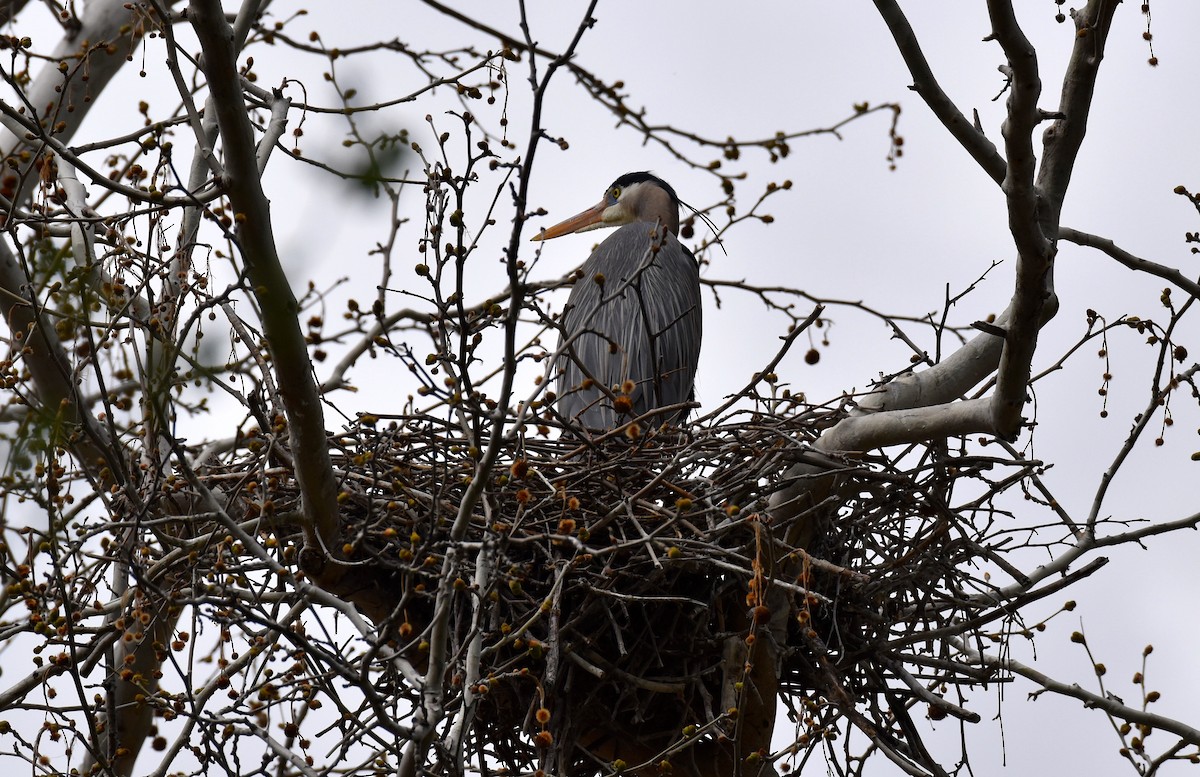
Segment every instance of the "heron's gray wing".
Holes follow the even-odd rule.
[[[563,318],[565,352],[559,363],[559,411],[569,419],[587,428],[612,428],[625,417],[614,408],[610,394],[595,385],[584,387],[587,377],[606,389],[631,384],[631,416],[691,399],[701,340],[701,306],[698,270],[695,260],[670,233],[654,251],[656,224],[641,222],[621,227],[596,248],[583,267],[583,275],[571,292]],[[684,414],[658,420],[680,420]]]

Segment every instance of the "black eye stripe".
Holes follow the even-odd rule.
[[[648,172],[630,172],[619,177],[610,184],[610,190],[617,189],[623,190],[632,185],[639,183],[650,183],[665,190],[673,201],[678,203],[679,199],[672,187],[660,178]]]

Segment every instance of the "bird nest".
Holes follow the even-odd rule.
[[[991,480],[985,475],[997,464],[948,455],[944,446],[910,448],[895,456],[818,456],[810,445],[820,429],[843,417],[845,411],[805,407],[785,416],[738,412],[713,425],[660,430],[632,440],[618,435],[602,443],[515,434],[481,485],[475,478],[482,451],[454,425],[426,416],[383,418],[369,416],[331,441],[335,467],[340,474],[341,533],[335,553],[353,567],[335,593],[366,612],[379,630],[378,643],[423,675],[438,661],[447,721],[470,706],[471,751],[517,772],[543,767],[550,743],[576,743],[556,767],[577,772],[640,761],[648,751],[681,758],[694,743],[734,741],[753,720],[746,710],[773,708],[778,694],[788,705],[798,730],[798,742],[815,748],[847,717],[905,748],[911,706],[926,702],[933,715],[965,713],[928,689],[975,678],[943,657],[939,638],[986,608],[972,597],[990,589],[975,567],[989,563],[990,499],[1021,478]],[[245,511],[283,516],[297,500],[294,483],[266,444],[243,446],[238,459],[206,472],[210,484],[241,476],[240,500]],[[409,711],[422,707],[421,693],[384,662],[372,682],[376,691]],[[949,508],[951,491],[966,478],[983,486],[968,513]],[[300,536],[279,519],[274,531],[284,560],[295,565]],[[771,496],[787,487],[798,497],[768,513]],[[920,681],[902,667],[922,665]]]

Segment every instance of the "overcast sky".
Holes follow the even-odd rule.
[[[847,126],[841,140],[826,136],[794,141],[790,157],[774,165],[750,149],[737,165],[751,176],[740,192],[749,199],[768,181],[793,180],[794,188],[768,201],[775,223],[735,229],[705,272],[710,276],[798,287],[818,297],[861,300],[884,311],[917,315],[938,310],[946,294],[962,291],[997,260],[1004,262],[950,316],[961,325],[1003,310],[1012,290],[1013,250],[1000,191],[951,140],[912,91],[907,72],[872,4],[862,2],[658,2],[602,0],[576,60],[606,80],[622,79],[632,104],[646,106],[649,120],[714,137],[756,137],[825,126],[848,116],[854,103],[901,102],[904,156],[888,170],[888,113]],[[1063,213],[1063,224],[1111,238],[1133,253],[1198,274],[1182,233],[1197,229],[1197,213],[1171,190],[1180,183],[1197,190],[1200,4],[1153,4],[1156,68],[1149,67],[1144,18],[1132,2],[1119,9],[1091,114],[1090,130]],[[1095,688],[1089,662],[1067,636],[1082,624],[1110,673],[1111,689],[1131,703],[1138,695],[1129,682],[1147,642],[1156,644],[1148,681],[1165,695],[1157,711],[1196,720],[1200,673],[1195,672],[1199,537],[1189,533],[1147,543],[1147,552],[1119,552],[1100,574],[1072,594],[1082,604],[1073,616],[1056,620],[1038,642],[1037,666],[1054,676]],[[1110,344],[1115,366],[1107,421],[1099,419],[1102,364],[1091,347],[1037,389],[1039,425],[1030,454],[1056,464],[1048,478],[1069,511],[1085,516],[1098,482],[1146,399],[1148,350],[1137,335],[1121,333]],[[544,123],[551,134],[569,139],[566,153],[546,143],[532,189],[533,203],[549,210],[543,226],[589,206],[620,173],[648,168],[673,184],[683,199],[702,207],[720,198],[714,177],[688,168],[615,123],[562,72],[552,88]],[[297,284],[351,278],[337,296],[371,299],[379,272],[367,252],[383,234],[384,203],[342,196],[336,184],[277,156],[265,181],[276,213],[276,233]],[[968,731],[974,774],[1122,773],[1117,740],[1101,714],[1057,698],[1025,701],[1031,686],[1018,680],[1003,695],[1004,756],[1000,755],[997,690],[975,692],[967,702],[985,721]],[[989,31],[983,0],[918,0],[905,8],[944,90],[998,142],[1003,106],[1000,48],[982,40]],[[1050,363],[1085,330],[1084,310],[1161,318],[1160,282],[1136,276],[1094,252],[1063,245],[1056,264],[1061,311],[1044,332],[1034,372]],[[833,323],[818,366],[804,364],[802,342],[778,370],[782,379],[818,402],[905,367],[907,352],[878,320],[836,306],[826,313]],[[1178,397],[1175,424],[1162,448],[1141,450],[1119,475],[1104,512],[1124,518],[1172,519],[1195,512],[1198,413]],[[317,29],[330,48],[395,36],[415,47],[497,44],[412,2],[316,2],[290,30],[295,38]],[[746,296],[727,295],[721,310],[710,304],[698,381],[699,400],[711,408],[772,356],[787,323]],[[1052,0],[1021,1],[1017,11],[1039,53],[1046,110],[1054,110],[1074,27],[1055,23]],[[392,56],[339,62],[339,76],[369,99],[388,99],[423,86],[416,73]],[[313,102],[334,104],[320,74],[327,65],[260,48],[254,52],[261,84],[301,78]],[[394,362],[380,360],[352,375],[361,392],[342,407],[388,413],[405,389]],[[574,33],[584,2],[529,1],[533,36],[548,49],[562,50]],[[401,106],[363,122],[408,127],[423,145],[433,147],[424,114],[450,129],[447,100]],[[471,271],[481,297],[504,287],[498,251],[512,209],[503,201],[495,230]],[[603,232],[556,240],[544,247],[542,277],[556,277],[580,262]],[[415,222],[403,237],[396,287],[416,287],[422,200],[414,188],[405,201]],[[310,155],[335,155],[345,126],[310,116],[302,145]],[[524,63],[509,67],[511,138],[523,144],[527,119]],[[451,4],[511,33],[518,33],[516,3],[456,1]],[[113,115],[167,83],[125,74],[128,90],[107,95]],[[958,730],[939,723],[935,754],[952,767]],[[75,142],[106,132],[98,113]],[[888,775],[892,768],[878,757],[868,773]],[[1032,662],[1033,652],[1014,642],[1014,656]],[[150,42],[146,56],[161,59],[162,43]],[[293,4],[278,2],[273,12],[288,17]],[[1180,339],[1196,343],[1194,321]],[[1158,733],[1150,741],[1160,750],[1170,739]],[[1066,596],[1045,602],[1043,613],[1056,608]]]
[[[1011,295],[1013,250],[1000,191],[951,140],[908,86],[911,79],[871,3],[770,2],[757,4],[602,2],[577,61],[606,79],[623,79],[633,104],[647,106],[649,120],[716,137],[752,137],[825,126],[845,117],[853,103],[901,101],[904,155],[890,172],[885,113],[848,127],[840,141],[827,136],[795,141],[790,156],[775,166],[748,150],[739,164],[751,177],[741,192],[749,198],[768,180],[792,179],[794,189],[769,201],[775,224],[735,230],[707,270],[709,276],[797,286],[819,297],[862,300],[882,310],[919,314],[938,310],[947,291],[959,293],[996,260],[1004,262],[950,317],[961,325],[1000,311]],[[1117,15],[1091,116],[1090,130],[1064,210],[1062,223],[1112,238],[1132,252],[1197,274],[1182,233],[1196,229],[1196,212],[1171,190],[1180,183],[1197,188],[1198,5],[1155,5],[1154,42],[1160,65],[1152,69],[1138,4],[1125,4]],[[1122,552],[1095,578],[1070,595],[1082,601],[1074,615],[1056,620],[1038,642],[1037,666],[1059,678],[1096,688],[1089,662],[1067,636],[1082,625],[1109,672],[1109,688],[1131,702],[1138,697],[1130,682],[1145,643],[1155,643],[1148,683],[1165,693],[1157,711],[1194,717],[1200,681],[1194,665],[1198,537],[1189,533],[1147,543],[1147,552]],[[1039,427],[1029,452],[1056,465],[1048,479],[1069,511],[1085,516],[1097,484],[1146,399],[1148,349],[1131,333],[1116,335],[1110,345],[1115,365],[1108,420],[1099,419],[1102,364],[1091,347],[1037,389]],[[689,169],[615,124],[564,76],[553,85],[545,126],[570,141],[568,153],[546,146],[532,191],[550,223],[595,202],[609,181],[629,170],[652,169],[672,183],[686,201],[703,206],[719,198],[713,177]],[[1115,774],[1129,768],[1116,753],[1118,742],[1102,715],[1065,699],[1025,700],[1032,687],[1019,680],[1003,693],[1004,754],[995,716],[1001,695],[993,688],[968,699],[985,720],[968,732],[975,773],[1079,773]],[[984,2],[906,3],[910,19],[946,92],[969,114],[976,109],[988,135],[998,141],[1003,108],[1000,46],[982,41],[989,31]],[[1138,277],[1099,255],[1064,244],[1056,266],[1061,312],[1044,332],[1035,371],[1049,365],[1085,328],[1085,310],[1161,318],[1158,281]],[[1177,400],[1175,425],[1162,448],[1141,450],[1115,482],[1104,511],[1117,517],[1169,519],[1195,512],[1196,407]],[[804,365],[800,346],[779,369],[781,377],[816,401],[829,399],[903,367],[908,356],[880,322],[833,307],[830,343],[818,367]],[[727,295],[722,310],[709,307],[697,390],[710,407],[773,355],[786,321],[762,312],[752,299]],[[1019,3],[1020,19],[1038,50],[1044,88],[1041,107],[1054,110],[1074,31],[1053,21],[1058,7],[1048,1]],[[533,37],[552,51],[564,48],[584,7],[580,2],[530,2]],[[406,41],[461,41],[461,27],[408,5],[395,19],[397,35]],[[548,243],[542,267],[548,278],[580,262],[602,232]],[[306,22],[321,29],[327,45],[347,45],[377,33],[346,12],[318,22],[319,10]],[[316,191],[309,205],[285,209],[299,215],[295,230],[281,230],[315,265],[327,261],[305,225],[324,200]],[[459,4],[506,31],[518,30],[513,3]],[[330,227],[341,257],[335,273],[355,258],[346,248],[363,227],[351,219]],[[358,74],[373,98],[407,90],[384,72]],[[938,755],[950,766],[957,751],[957,727],[944,722],[937,727]],[[510,108],[514,139],[523,139],[520,106],[526,104],[514,87]],[[394,112],[419,135],[427,105]],[[1033,651],[1015,642],[1013,656],[1033,661]],[[363,12],[382,23],[388,13],[366,5]],[[363,391],[364,407],[389,396]],[[891,772],[884,759],[875,759],[871,774]],[[1043,614],[1061,605],[1065,596],[1045,602]],[[1162,748],[1169,737],[1160,733],[1150,740]],[[1181,339],[1195,340],[1194,322]]]
[[[775,224],[735,230],[707,270],[709,276],[797,286],[819,297],[862,300],[882,310],[919,314],[938,310],[948,289],[959,293],[996,260],[1005,262],[951,316],[960,325],[1000,311],[1011,295],[1013,250],[1000,191],[951,140],[907,86],[911,79],[871,3],[600,2],[596,24],[580,45],[577,61],[606,79],[624,79],[632,104],[647,106],[649,120],[714,137],[757,137],[829,125],[847,115],[852,103],[901,101],[904,154],[893,172],[886,165],[888,115],[880,114],[847,128],[841,141],[828,136],[795,141],[790,156],[775,166],[748,150],[739,164],[752,178],[741,191],[748,199],[768,180],[792,179],[796,187],[768,202]],[[1137,3],[1119,10],[1092,113],[1091,128],[1064,211],[1062,223],[1110,237],[1132,252],[1197,274],[1182,233],[1197,228],[1196,212],[1171,190],[1180,183],[1196,188],[1200,7],[1191,3],[1155,4],[1154,43],[1160,65],[1152,69]],[[1157,711],[1194,717],[1200,682],[1194,663],[1198,537],[1190,533],[1148,543],[1148,553],[1123,552],[1094,580],[1070,595],[1082,599],[1076,614],[1055,621],[1038,644],[1037,665],[1045,671],[1095,689],[1090,663],[1067,636],[1082,625],[1110,672],[1110,689],[1132,702],[1138,695],[1129,682],[1146,642],[1156,644],[1148,681],[1165,694]],[[1040,425],[1030,452],[1057,465],[1048,478],[1069,510],[1085,516],[1100,477],[1145,401],[1147,349],[1132,332],[1110,343],[1116,366],[1107,421],[1099,420],[1101,363],[1092,347],[1037,391]],[[562,77],[552,86],[546,129],[569,140],[568,153],[547,146],[531,192],[553,222],[595,202],[608,182],[627,170],[654,169],[694,205],[706,205],[720,198],[712,176],[686,169],[655,145],[644,146]],[[1121,773],[1117,739],[1101,714],[1053,697],[1026,702],[1031,686],[1018,680],[1004,694],[1002,755],[997,690],[977,691],[968,702],[986,721],[968,731],[975,774]],[[944,89],[967,114],[976,109],[988,135],[998,141],[1003,108],[1000,48],[982,40],[989,32],[984,2],[922,0],[905,6]],[[1062,311],[1046,330],[1034,371],[1045,366],[1084,331],[1088,307],[1107,315],[1161,316],[1159,281],[1142,279],[1095,253],[1063,245],[1056,268]],[[1105,511],[1119,517],[1168,519],[1195,512],[1196,408],[1179,401],[1175,426],[1162,449],[1143,451],[1119,476]],[[804,364],[800,345],[778,372],[814,400],[830,399],[904,366],[908,356],[880,322],[833,308],[829,347],[816,368]],[[726,295],[724,308],[705,310],[706,334],[698,381],[700,400],[712,407],[773,355],[786,321],[764,313],[752,299]],[[1020,19],[1038,50],[1044,88],[1041,107],[1054,110],[1074,30],[1053,21],[1058,7],[1048,1],[1019,3]],[[564,48],[585,5],[577,2],[530,2],[533,36],[552,51]],[[408,7],[395,33],[410,43],[425,40],[460,41],[460,27]],[[602,232],[550,242],[542,266],[549,277],[579,263]],[[514,3],[458,4],[508,32],[517,31]],[[959,732],[947,721],[936,736],[943,764],[953,765]],[[322,26],[328,44],[346,45],[364,35],[353,25],[342,33]],[[398,90],[378,74],[364,81],[375,97]],[[427,106],[397,114],[417,131]],[[887,775],[893,768],[879,757],[868,771]],[[1034,660],[1028,647],[1014,643],[1014,656]],[[1042,613],[1060,606],[1065,596],[1045,602]]]

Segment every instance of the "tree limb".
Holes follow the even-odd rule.
[[[1200,298],[1200,284],[1186,276],[1178,270],[1134,255],[1116,245],[1113,240],[1067,227],[1059,226],[1058,238],[1078,245],[1097,249],[1131,270],[1142,272],[1164,279],[1185,291],[1193,297]]]
[[[913,78],[911,89],[917,92],[934,114],[959,143],[995,182],[1000,183],[1004,180],[1006,163],[992,142],[971,123],[942,89],[932,71],[913,30],[896,0],[875,0],[875,5],[888,28]]]
[[[302,494],[307,546],[326,553],[338,531],[337,489],[329,457],[321,401],[298,316],[299,308],[277,253],[269,205],[261,185],[252,126],[243,99],[233,45],[233,32],[217,0],[192,0],[188,12],[204,53],[202,64],[213,99],[225,158],[224,184],[236,215],[237,235],[252,286],[251,291],[261,309],[264,332],[287,415],[289,440],[295,459],[295,474]]]
[[[1058,695],[1074,698],[1083,702],[1085,707],[1099,709],[1114,717],[1136,724],[1146,725],[1154,729],[1173,733],[1195,746],[1200,746],[1200,731],[1177,720],[1125,705],[1112,695],[1103,696],[1087,690],[1078,685],[1061,682],[1014,659],[997,656],[975,649],[964,639],[952,638],[948,641],[962,653],[966,661],[997,672],[1010,672],[1030,680],[1042,688]]]

